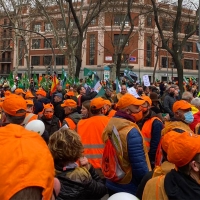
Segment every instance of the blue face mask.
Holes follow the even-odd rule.
[[[188,112],[187,111],[184,115],[185,119],[184,121],[188,124],[192,123],[194,119],[194,117],[191,111]]]

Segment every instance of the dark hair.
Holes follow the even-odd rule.
[[[90,111],[90,102],[92,101],[89,100],[87,100],[83,102],[82,105],[83,106],[89,111]]]
[[[33,105],[29,105],[28,103],[27,107],[28,109],[32,107],[33,107]]]
[[[21,190],[14,194],[10,199],[11,200],[19,200],[23,199],[36,200],[42,199],[42,194],[43,188],[34,186],[30,186],[32,187],[28,187]]]
[[[83,86],[81,85],[80,84],[77,88],[77,93],[80,94],[80,92]]]
[[[92,115],[96,115],[101,114],[101,112],[102,108],[98,109],[91,109],[90,107],[90,113],[91,111]]]
[[[24,113],[24,115],[22,116],[14,116],[9,114],[5,112],[6,118],[10,123],[14,124],[18,124],[18,125],[22,124],[22,123],[24,120],[26,116],[26,111],[22,109],[19,110],[15,113]]]

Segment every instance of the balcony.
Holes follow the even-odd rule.
[[[3,51],[12,51],[12,48],[8,45],[6,46],[0,46],[0,50]]]
[[[6,71],[0,70],[0,75],[9,75],[10,73],[10,71]]]
[[[2,34],[2,38],[0,39],[5,40],[3,39],[8,39],[12,38],[12,34]]]
[[[11,58],[0,58],[0,63],[11,63]]]

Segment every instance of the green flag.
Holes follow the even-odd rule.
[[[37,89],[38,87],[38,79],[36,73],[35,75],[35,71],[33,77],[34,85]]]
[[[91,76],[91,75],[95,73],[91,70],[87,68],[84,68],[84,76]]]
[[[11,88],[14,86],[13,72],[10,72],[10,73],[8,77],[8,81]]]
[[[101,88],[98,93],[95,97],[96,98],[97,97],[101,97],[105,94],[105,90],[104,87],[101,87]]]
[[[61,78],[62,82],[64,80],[66,75],[65,76],[65,71],[63,67],[62,66],[62,71]]]

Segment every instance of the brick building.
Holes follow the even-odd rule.
[[[17,44],[9,37],[13,36],[11,29],[1,29],[0,50],[2,53],[0,56],[0,75],[6,75],[17,66],[17,57],[19,61],[18,73],[19,75],[27,71],[27,63],[25,59],[26,55],[30,58],[31,73],[35,72],[39,75],[55,70],[54,64],[59,75],[63,66],[67,70],[68,60],[59,49],[55,41],[51,26],[48,22],[39,16],[38,16],[29,24],[29,29],[39,33],[39,34],[29,32],[27,43],[29,50],[27,55],[25,53],[21,38]],[[134,26],[133,35],[126,45],[123,52],[121,74],[123,74],[123,70],[127,67],[131,69],[137,74],[139,78],[147,74],[152,79],[154,67],[157,59],[157,68],[155,78],[164,81],[174,79],[176,79],[177,75],[176,68],[173,63],[171,56],[167,51],[161,48],[157,50],[155,43],[159,39],[159,35],[155,24],[153,14],[143,16],[141,14],[134,22]],[[119,27],[124,19],[121,13],[116,13],[102,12],[98,18],[94,19],[87,30],[86,39],[83,43],[83,48],[82,67],[80,77],[83,77],[83,67],[94,69],[99,75],[103,79],[104,69],[107,65],[112,73],[114,62],[114,58],[113,57],[116,43],[123,42],[123,37],[119,38]],[[198,71],[198,52],[196,47],[196,43],[198,40],[198,30],[187,42],[183,52],[182,62],[184,67],[184,76],[191,77],[197,77]],[[61,20],[59,20],[59,10],[56,15],[57,19],[54,25],[60,32],[58,43],[63,46],[63,50],[67,49],[64,37],[65,33],[63,24]],[[166,36],[171,34],[170,24],[168,20],[160,17],[160,23],[162,23],[162,28],[165,32]],[[183,19],[183,22],[180,27],[180,37],[184,37],[184,35],[187,31],[187,19]],[[163,4],[163,8],[173,13],[176,8],[175,6]],[[22,13],[24,20],[28,17],[30,9],[26,6],[25,6]],[[136,5],[132,12],[132,18],[138,15],[140,11]],[[125,19],[125,25],[123,35],[127,34],[130,24]],[[9,24],[9,20],[5,17],[0,20],[0,24]],[[194,18],[196,14],[195,10],[194,12],[190,12],[190,16]],[[112,28],[111,26],[110,13],[113,20]],[[157,42],[160,47],[163,45],[159,42]],[[149,2],[145,0],[144,4]],[[168,43],[171,43],[170,38]]]

